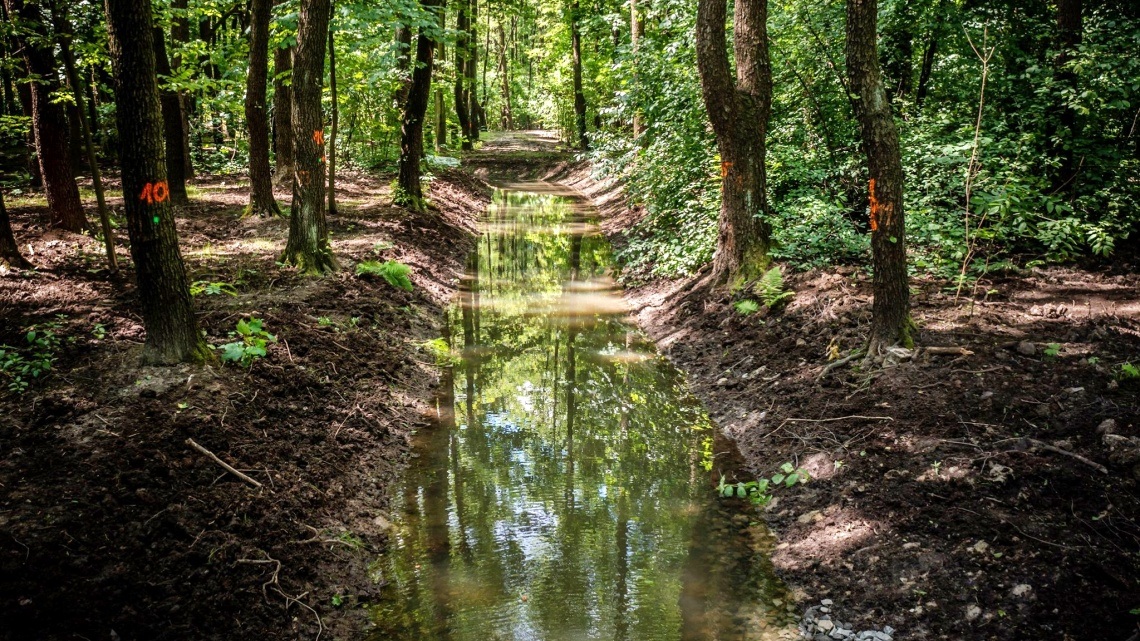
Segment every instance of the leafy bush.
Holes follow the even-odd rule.
[[[717,488],[717,495],[728,498],[747,498],[755,505],[766,505],[772,500],[772,490],[781,486],[788,488],[810,481],[810,474],[801,468],[795,468],[791,463],[785,462],[778,473],[769,478],[761,478],[755,481],[732,483],[726,483],[722,476]]]
[[[246,367],[251,367],[253,361],[266,356],[268,343],[277,343],[277,337],[265,331],[262,319],[252,318],[247,321],[243,319],[238,321],[235,331],[229,333],[230,337],[240,339],[216,348],[222,351],[221,357],[224,362],[234,362]]]
[[[51,370],[63,341],[59,333],[62,326],[62,316],[59,320],[30,326],[25,335],[26,346],[18,348],[7,345],[0,345],[0,374],[7,379],[9,392],[24,393],[29,387],[31,380],[42,378]]]
[[[734,306],[737,312],[746,316],[756,313],[760,310],[760,305],[755,301],[750,299],[746,299],[735,302]]]
[[[785,289],[782,272],[778,266],[773,266],[757,281],[754,290],[768,308],[777,309],[783,306],[794,296],[794,292]]]
[[[238,293],[234,285],[224,282],[195,281],[191,284],[190,291],[191,295],[196,297],[203,294],[210,296],[215,296],[224,294],[237,297]]]
[[[366,275],[379,276],[391,285],[409,292],[413,290],[413,285],[409,277],[411,270],[410,266],[390,260],[382,263],[375,261],[363,261],[356,266],[356,274],[360,276]]]

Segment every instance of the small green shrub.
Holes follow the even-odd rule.
[[[780,467],[780,472],[769,478],[761,478],[755,481],[731,483],[725,483],[723,475],[717,487],[718,495],[724,497],[748,498],[755,505],[767,505],[773,497],[772,490],[781,486],[788,488],[808,482],[810,478],[809,473],[801,468],[795,468],[790,462],[786,462]]]
[[[734,303],[734,307],[739,314],[747,316],[756,313],[760,310],[760,306],[756,301],[749,299],[741,300]]]
[[[1054,359],[1058,357],[1061,351],[1061,345],[1057,343],[1048,343],[1043,352],[1045,357],[1050,359]]]
[[[209,296],[226,295],[237,297],[238,293],[234,285],[224,282],[194,281],[189,289],[192,296],[196,297],[204,294]]]
[[[794,296],[794,292],[786,289],[781,271],[778,266],[774,266],[763,275],[756,284],[754,290],[768,308],[775,310],[785,305]]]
[[[420,345],[424,350],[432,354],[438,367],[450,367],[460,364],[460,359],[455,356],[447,342],[442,337],[420,343]]]
[[[0,373],[8,382],[9,391],[19,394],[24,392],[29,388],[31,380],[42,378],[51,370],[63,341],[59,333],[62,327],[63,316],[58,316],[56,321],[38,324],[29,327],[25,335],[26,346],[18,348],[7,345],[0,345]]]
[[[413,290],[413,285],[409,277],[412,269],[405,264],[390,260],[382,263],[375,261],[363,261],[356,266],[356,275],[361,276],[366,275],[379,276],[391,285],[409,292]]]
[[[1140,378],[1140,368],[1134,365],[1130,362],[1126,362],[1119,365],[1116,374],[1116,378],[1120,381],[1134,381]]]
[[[239,363],[245,367],[250,367],[253,361],[266,356],[268,343],[277,343],[277,337],[265,331],[262,319],[252,318],[247,321],[243,319],[238,321],[235,331],[229,334],[231,338],[239,339],[216,348],[222,351],[221,357],[224,362],[232,362]]]

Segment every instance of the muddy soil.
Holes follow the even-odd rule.
[[[365,605],[384,580],[375,561],[385,547],[389,487],[406,464],[410,433],[430,421],[432,389],[439,383],[434,354],[422,344],[438,336],[438,321],[455,288],[490,190],[465,172],[438,172],[429,192],[434,209],[419,215],[391,206],[387,177],[349,174],[339,184],[340,213],[328,221],[342,272],[326,278],[306,278],[276,263],[288,232],[285,219],[241,218],[249,187],[242,177],[217,177],[195,184],[193,204],[178,213],[177,225],[191,280],[204,289],[194,300],[210,344],[221,345],[242,318],[259,318],[278,339],[253,366],[142,368],[137,362],[143,336],[131,270],[110,276],[103,267],[101,247],[88,237],[44,230],[44,207],[9,198],[16,238],[38,270],[0,275],[0,344],[24,345],[27,328],[48,329],[60,337],[51,374],[20,393],[0,394],[0,639],[269,639],[356,638],[368,623]],[[354,265],[361,260],[397,260],[412,267],[413,292],[393,287],[380,278],[354,276]],[[189,445],[190,438],[262,485],[247,484]],[[129,265],[124,232],[117,239],[120,262]]]
[[[709,288],[705,276],[653,283],[626,292],[642,326],[684,371],[721,429],[741,447],[750,478],[773,475],[785,461],[805,468],[814,476],[810,485],[778,493],[765,515],[778,540],[772,561],[806,607],[833,598],[836,618],[861,629],[888,624],[898,630],[895,639],[1136,639],[1140,600],[1140,380],[1119,380],[1121,363],[1140,364],[1140,283],[1135,264],[1094,269],[1046,268],[994,280],[959,296],[942,281],[916,279],[913,314],[919,326],[918,345],[927,348],[889,368],[865,366],[857,359],[823,372],[862,345],[870,323],[870,281],[864,271],[848,268],[787,275],[786,281],[796,296],[781,312],[740,315],[726,291]],[[600,204],[606,231],[617,245],[642,212],[623,203],[618,185],[594,180],[587,165],[567,163],[548,175],[582,190]]]

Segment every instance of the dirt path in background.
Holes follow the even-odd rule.
[[[441,210],[418,216],[392,206],[384,178],[348,174],[341,179],[340,215],[329,218],[334,250],[344,269],[330,278],[302,278],[275,263],[284,245],[288,221],[239,217],[249,195],[246,182],[216,177],[197,185],[195,204],[178,214],[180,239],[192,281],[229,284],[237,295],[200,293],[194,301],[211,344],[225,343],[239,318],[258,317],[280,340],[248,370],[235,366],[151,368],[136,365],[142,336],[131,272],[112,277],[102,270],[101,249],[91,238],[42,230],[43,208],[12,206],[15,232],[39,271],[0,276],[0,344],[22,344],[26,327],[55,321],[62,341],[52,375],[23,394],[0,396],[0,639],[309,639],[356,638],[368,623],[364,604],[382,580],[373,564],[384,546],[390,484],[405,466],[409,433],[428,421],[428,400],[439,381],[433,356],[418,345],[437,336],[442,307],[451,297],[489,191],[465,172],[438,172],[429,197]],[[413,293],[399,290],[378,279],[353,276],[356,261],[397,260],[412,266]],[[186,444],[189,437],[263,484],[253,489]]]
[[[787,275],[796,298],[781,313],[741,316],[726,293],[701,290],[702,277],[657,282],[626,292],[643,328],[685,372],[722,431],[736,441],[754,475],[771,476],[786,461],[809,469],[815,480],[801,489],[783,493],[767,507],[767,520],[779,539],[773,558],[777,570],[798,593],[803,609],[832,598],[834,619],[858,630],[890,624],[897,639],[1135,639],[1140,605],[1140,381],[1117,381],[1121,363],[1140,364],[1140,282],[1133,264],[1095,271],[1051,267],[985,283],[976,300],[956,299],[941,281],[915,280],[914,312],[921,346],[962,348],[960,353],[923,352],[885,371],[838,368],[819,379],[831,356],[861,347],[870,323],[870,281],[863,272],[848,268]],[[568,164],[547,176],[582,190],[599,204],[605,231],[619,247],[627,229],[644,214],[625,205],[618,184],[594,181],[586,164]]]

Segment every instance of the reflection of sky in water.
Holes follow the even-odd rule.
[[[607,244],[558,197],[498,193],[511,204],[493,209],[464,283],[466,290],[448,315],[446,336],[463,361],[446,374],[442,424],[417,436],[417,453],[393,517],[396,527],[390,554],[383,560],[388,587],[374,611],[375,639],[535,640],[554,641],[585,639],[645,640],[766,638],[727,629],[775,585],[750,567],[758,552],[733,541],[744,539],[718,505],[709,487],[707,442],[712,433],[705,414],[689,398],[677,373],[624,320],[626,309],[609,274],[610,258]]]

